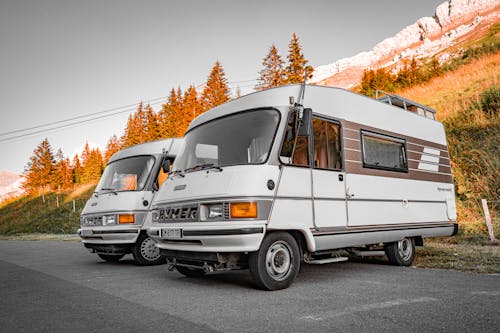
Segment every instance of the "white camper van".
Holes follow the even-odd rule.
[[[165,139],[133,146],[122,150],[114,154],[110,159],[92,197],[88,200],[81,214],[81,227],[78,232],[84,246],[104,260],[112,262],[120,260],[126,253],[132,253],[136,262],[141,265],[150,265],[164,262],[164,258],[160,254],[154,243],[145,231],[145,217],[159,188],[167,178],[170,161],[174,160],[182,143],[182,139]]]
[[[259,287],[270,290],[287,288],[298,274],[300,263],[319,264],[346,260],[349,252],[364,256],[386,254],[392,264],[408,266],[412,263],[415,253],[415,245],[422,245],[424,237],[447,236],[457,233],[453,182],[444,128],[435,118],[433,110],[395,95],[388,95],[376,100],[341,89],[308,85],[289,85],[250,94],[221,105],[197,117],[189,127],[171,175],[156,197],[151,210],[153,222],[148,232],[172,267],[187,276],[203,275],[207,272],[248,268]]]

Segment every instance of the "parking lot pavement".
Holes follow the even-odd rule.
[[[211,331],[234,332],[311,332],[396,330],[419,331],[498,331],[500,327],[500,276],[441,270],[395,267],[387,265],[348,262],[325,265],[303,265],[297,279],[289,289],[270,292],[255,289],[247,271],[211,274],[202,278],[187,278],[175,271],[170,273],[165,266],[137,267],[128,256],[118,263],[103,263],[97,256],[89,253],[77,242],[47,241],[0,241],[0,326],[2,331],[59,331],[182,332]]]

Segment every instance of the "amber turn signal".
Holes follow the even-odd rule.
[[[134,214],[120,214],[118,218],[119,223],[133,223],[135,222],[135,218]]]
[[[231,218],[256,218],[257,216],[257,204],[254,202],[242,202],[238,203],[231,203],[230,208]]]

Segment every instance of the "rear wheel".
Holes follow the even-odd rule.
[[[176,266],[177,271],[182,274],[188,277],[201,277],[205,275],[206,274],[204,270],[202,269],[198,269],[180,266]]]
[[[145,234],[141,234],[138,239],[133,249],[132,253],[136,263],[143,266],[160,264],[165,262],[165,258],[160,254],[160,250],[155,245],[154,240]]]
[[[118,262],[122,257],[123,259],[124,254],[114,255],[106,254],[102,254],[98,253],[98,256],[105,261],[110,262]]]
[[[300,253],[298,245],[293,236],[285,232],[277,232],[266,235],[259,250],[249,255],[249,264],[250,272],[255,282],[260,288],[268,290],[277,290],[289,287],[297,275],[300,267]]]
[[[384,246],[384,249],[389,260],[392,265],[403,266],[410,266],[414,260],[415,254],[415,242],[413,238],[405,238],[397,242],[389,243]]]

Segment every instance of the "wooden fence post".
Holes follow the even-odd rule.
[[[491,242],[495,242],[496,240],[494,234],[493,227],[491,222],[491,218],[488,207],[486,199],[481,199],[483,211],[484,212],[485,220],[489,235]]]

